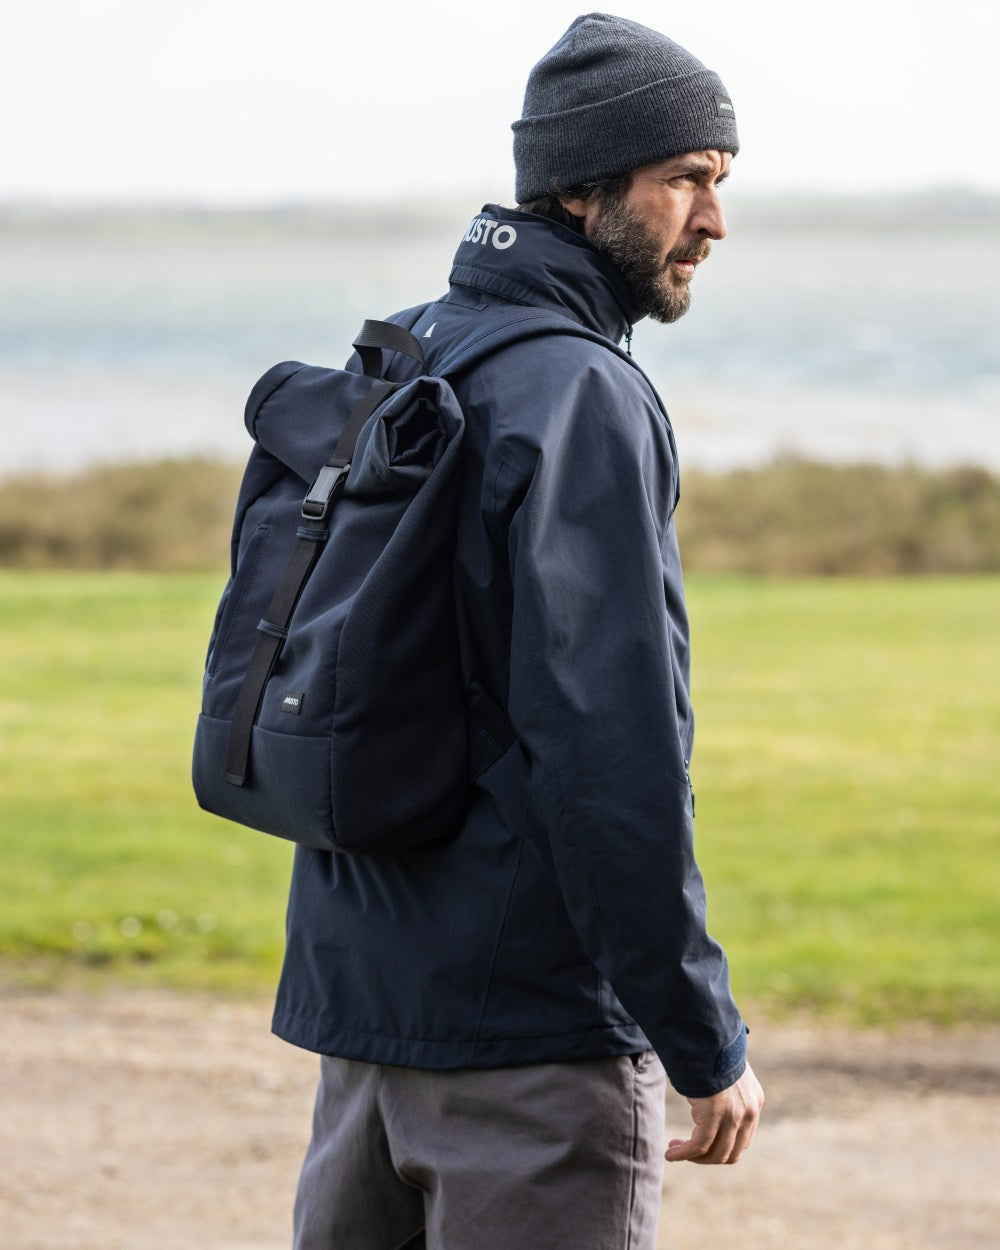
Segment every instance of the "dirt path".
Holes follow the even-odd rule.
[[[9,1250],[286,1250],[292,1190],[308,1130],[315,1072],[315,1059],[269,1037],[267,1004],[221,1003],[164,995],[126,994],[105,997],[8,995],[0,999],[0,1245]],[[661,1243],[673,1250],[996,1250],[1000,1245],[1000,1029],[944,1034],[918,1031],[893,1038],[757,1025],[753,1035],[755,1066],[769,1093],[765,1123],[750,1154],[735,1168],[667,1168]],[[685,1111],[672,1101],[670,1125],[679,1127]]]

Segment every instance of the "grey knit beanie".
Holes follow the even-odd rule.
[[[522,204],[544,195],[624,173],[684,152],[712,149],[737,153],[738,143],[733,105],[719,77],[671,39],[635,22],[600,12],[578,17],[552,49],[534,66],[528,78],[522,118],[513,123],[517,202]]]

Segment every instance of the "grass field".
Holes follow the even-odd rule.
[[[694,766],[700,859],[709,882],[711,929],[729,948],[739,999],[772,1012],[808,1009],[861,1022],[914,1018],[1000,1020],[1000,906],[1000,689],[996,623],[1000,618],[1000,578],[777,581],[691,578],[699,736]],[[0,976],[9,984],[133,982],[252,993],[268,989],[278,971],[290,846],[202,814],[190,794],[188,764],[204,646],[220,584],[214,575],[0,573],[0,815],[3,851]]]

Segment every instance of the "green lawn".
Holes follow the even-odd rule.
[[[290,868],[291,845],[211,817],[197,809],[189,781],[190,752],[205,645],[221,583],[217,576],[11,573],[0,576],[0,670],[4,676],[0,696],[0,806],[3,812],[4,869],[0,940],[4,976],[46,984],[72,974],[206,988],[262,989],[276,974],[282,943],[283,898]]]
[[[690,592],[696,644],[695,701],[701,723],[693,777],[700,788],[698,814],[699,854],[710,882],[710,921],[730,951],[738,986],[747,997],[773,1008],[802,1006],[846,1011],[855,1020],[887,1020],[898,1017],[1000,1019],[1000,647],[1000,579],[751,582],[695,581]]]
[[[709,885],[711,928],[729,948],[738,995],[748,1008],[818,1010],[861,1021],[903,1018],[1000,1020],[1000,780],[998,776],[1000,579],[769,581],[691,578],[699,735],[692,776],[697,792],[699,854]],[[200,813],[189,791],[188,766],[203,652],[220,583],[212,576],[0,573],[0,822],[4,861],[0,913],[0,976],[10,984],[127,981],[240,992],[269,989],[279,960],[291,846]]]

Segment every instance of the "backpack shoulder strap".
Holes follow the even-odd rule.
[[[478,326],[434,367],[433,372],[439,376],[449,376],[473,365],[497,351],[516,342],[544,335],[561,334],[584,338],[592,341],[633,364],[632,359],[607,337],[585,327],[568,316],[544,309],[518,307],[511,311],[505,311]]]
[[[512,310],[507,310],[481,324],[433,366],[431,372],[436,376],[450,378],[511,344],[538,336],[560,334],[586,338],[631,361],[629,357],[607,338],[581,325],[567,316],[547,310],[519,306]],[[496,761],[518,738],[504,707],[498,704],[475,677],[466,672],[468,705],[467,712],[470,778],[474,780]],[[463,669],[473,652],[468,622],[459,605],[456,618]]]

